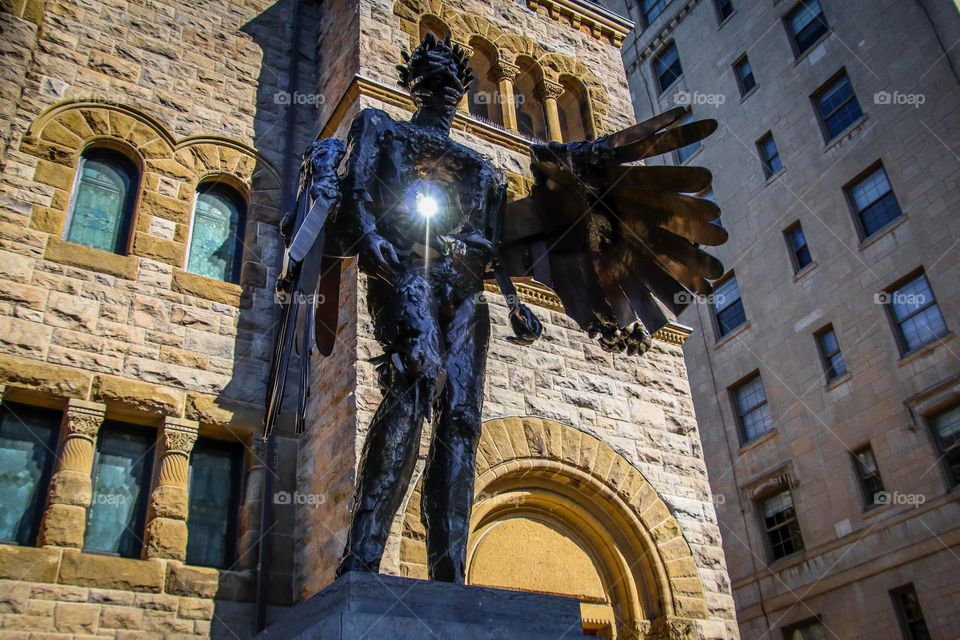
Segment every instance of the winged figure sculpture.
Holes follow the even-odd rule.
[[[723,265],[700,247],[723,244],[728,234],[716,223],[721,213],[713,202],[693,195],[709,189],[712,175],[703,167],[638,165],[639,161],[685,147],[710,135],[717,127],[712,119],[679,124],[685,113],[680,107],[597,140],[531,145],[532,187],[528,196],[508,203],[505,175],[485,157],[449,136],[456,109],[473,77],[464,50],[429,34],[397,70],[417,109],[410,121],[398,121],[378,109],[363,109],[354,119],[346,142],[332,138],[317,140],[304,154],[297,205],[280,223],[286,250],[276,296],[283,309],[268,386],[265,425],[268,434],[277,419],[294,353],[299,358],[297,428],[302,431],[309,388],[311,355],[330,355],[336,339],[342,261],[356,256],[367,279],[367,302],[383,355],[375,358],[384,398],[372,421],[360,462],[351,529],[338,572],[378,569],[391,522],[409,482],[417,456],[422,425],[432,421],[433,437],[425,471],[422,502],[431,578],[462,583],[489,334],[489,311],[482,294],[485,281],[495,280],[506,298],[514,343],[531,345],[543,331],[539,319],[516,295],[514,281],[533,281],[554,290],[568,315],[606,350],[636,355],[650,348],[651,334],[672,320],[695,296],[711,293],[711,281],[722,275]]]

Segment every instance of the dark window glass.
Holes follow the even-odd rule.
[[[242,467],[242,447],[235,445],[202,439],[197,442],[190,459],[187,564],[225,568],[235,561],[236,524],[239,502]]]
[[[793,40],[796,54],[800,55],[816,43],[828,30],[828,25],[818,0],[801,0],[798,5],[786,18],[789,31]]]
[[[816,334],[817,343],[825,370],[827,381],[830,382],[847,374],[847,369],[837,336],[831,325]]]
[[[126,250],[138,184],[138,172],[132,163],[121,154],[103,149],[94,149],[82,154],[78,167],[78,176],[74,191],[66,236],[66,240],[95,248],[120,254]]]
[[[672,42],[660,51],[654,59],[654,66],[659,88],[662,93],[668,88],[682,75],[682,69],[676,44]]]
[[[827,140],[831,140],[840,134],[861,117],[863,113],[847,74],[843,73],[818,92],[814,98],[818,113],[826,134]]]
[[[197,192],[190,243],[187,271],[226,282],[237,282],[243,250],[244,216],[243,200],[231,189],[221,184],[214,183],[201,185]]]
[[[904,640],[930,640],[931,636],[928,630],[915,588],[910,584],[890,592],[892,597]]]
[[[907,353],[931,343],[947,333],[947,328],[933,293],[924,274],[920,274],[905,284],[887,293],[887,305],[898,331],[902,352]]]
[[[744,96],[756,86],[756,82],[749,59],[745,55],[734,63],[734,69],[738,84],[741,96]]]
[[[761,512],[772,559],[776,560],[787,556],[804,549],[802,537],[789,488],[784,490],[766,499],[761,502]]]
[[[735,277],[731,277],[716,287],[713,295],[714,301],[714,308],[718,332],[718,337],[722,337],[741,325],[746,321],[745,311],[742,303],[740,291]]]
[[[879,167],[867,176],[848,187],[849,198],[855,210],[862,236],[866,238],[879,231],[901,216],[902,212],[887,175],[883,167]]]
[[[716,0],[716,3],[720,19],[720,23],[724,21],[733,13],[734,9],[733,4],[731,0]]]
[[[779,154],[777,146],[773,137],[772,133],[768,133],[756,143],[760,154],[765,176],[769,178],[781,171],[783,167]]]
[[[668,0],[642,0],[641,8],[645,25],[648,25],[654,21],[664,10]]]
[[[0,541],[26,545],[34,545],[46,499],[50,478],[56,458],[57,441],[61,416],[60,412],[35,408],[4,401],[0,408]]]
[[[827,630],[819,619],[812,619],[793,625],[783,630],[783,636],[784,640],[828,640]]]
[[[765,390],[759,373],[734,389],[734,394],[738,419],[741,430],[741,438],[744,445],[770,431],[773,427],[773,421],[765,395]]]
[[[99,431],[93,474],[93,500],[89,509],[84,548],[87,550],[129,557],[139,557],[142,541],[147,500],[150,488],[155,432],[107,420]]]
[[[868,508],[880,503],[880,494],[884,492],[884,487],[872,448],[868,445],[851,453],[855,469],[860,486],[865,508]]]
[[[795,273],[801,270],[812,263],[812,256],[802,227],[798,222],[787,229],[784,233],[794,269]]]
[[[948,474],[951,487],[960,484],[960,404],[933,416],[929,420],[940,457]]]
[[[676,164],[681,164],[691,157],[696,151],[700,149],[703,144],[699,140],[695,142],[679,149],[674,152]],[[693,121],[693,116],[692,112],[688,112],[677,124],[676,126],[680,126],[688,124]]]

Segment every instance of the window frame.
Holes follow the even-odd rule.
[[[801,50],[797,39],[797,35],[793,30],[791,23],[792,17],[810,3],[811,0],[799,0],[784,14],[782,19],[784,24],[795,60],[799,60],[803,56],[814,49],[833,32],[832,30],[824,8],[822,0],[812,0],[816,2],[820,9],[820,15],[821,21],[824,27],[824,32],[815,39],[805,48]]]
[[[679,53],[679,49],[674,39],[661,46],[651,59],[651,67],[658,91],[658,95],[662,96],[680,81],[684,75],[682,63]],[[676,50],[676,62],[679,72],[673,80],[667,85],[663,85],[661,75],[657,70],[658,61],[662,59],[664,53],[671,49]],[[672,68],[672,63],[668,69]]]
[[[950,330],[939,304],[931,282],[925,270],[921,267],[914,270],[891,285],[882,290],[888,300],[883,305],[893,330],[901,358],[923,350],[936,343],[937,340],[949,334]],[[943,333],[935,336],[930,340],[912,348],[908,347],[902,328],[902,324],[923,312],[931,306],[936,306],[944,327]],[[915,311],[901,321],[897,319],[893,310],[893,297],[897,295],[898,291],[907,285],[912,283],[921,277],[925,280],[931,296],[932,302]]]
[[[193,205],[191,211],[189,233],[185,249],[183,270],[187,272],[198,276],[232,284],[239,284],[246,245],[245,238],[249,205],[249,198],[245,189],[240,189],[230,180],[222,176],[214,176],[205,178],[198,183],[194,191]],[[223,280],[200,274],[190,270],[190,259],[193,246],[198,204],[202,193],[214,193],[219,192],[232,202],[237,208],[238,217],[237,222],[237,233],[234,257],[229,280]],[[206,186],[210,187],[204,191],[200,191]]]
[[[797,555],[805,550],[805,543],[803,539],[802,528],[799,521],[799,516],[790,483],[788,482],[754,499],[760,525],[768,555],[768,564],[772,564]],[[793,516],[772,528],[768,528],[765,519],[763,506],[766,502],[779,496],[785,492],[789,495]],[[796,523],[796,528],[799,534],[799,543],[794,551],[778,557],[775,554],[774,546],[771,540],[771,532],[776,531],[789,527],[792,523]]]
[[[947,456],[949,452],[960,458],[960,437],[957,443],[952,449],[944,446],[943,440],[935,423],[937,418],[955,410],[960,410],[960,401],[955,400],[940,406],[926,413],[923,418],[933,443],[939,466],[941,467],[948,485],[948,491],[960,486],[960,472],[955,476],[948,464]]]
[[[826,379],[828,385],[833,383],[842,378],[849,375],[849,371],[842,348],[839,343],[839,337],[831,322],[815,332],[814,335]],[[828,354],[824,342],[824,336],[829,333],[833,333],[837,344],[837,350]],[[832,355],[838,355],[840,356],[844,369],[843,373],[830,374],[835,368],[830,359]]]
[[[96,250],[123,256],[129,256],[132,248],[136,217],[137,217],[143,184],[143,162],[138,154],[124,145],[112,140],[102,140],[85,147],[78,156],[62,231],[60,237],[62,241]],[[120,165],[127,171],[130,182],[122,207],[116,246],[113,250],[102,249],[68,239],[75,216],[78,196],[86,161],[99,156]]]
[[[930,638],[929,629],[920,599],[913,582],[889,590],[890,595],[902,637],[906,640],[919,640],[912,631],[909,626],[910,620],[907,619],[907,615],[902,599],[903,595],[912,594],[916,601],[920,614],[920,619],[927,630],[928,638]]]
[[[714,325],[715,338],[715,343],[718,343],[728,336],[732,334],[749,322],[743,301],[743,295],[733,270],[716,281],[713,286],[714,296],[712,304],[710,306],[712,320]],[[739,295],[738,299],[743,313],[744,321],[724,332],[722,328],[719,317],[719,312],[717,308],[716,291],[727,283],[731,279],[736,281],[737,291]]]
[[[842,67],[815,90],[810,97],[816,116],[826,143],[830,143],[840,138],[857,122],[865,116],[863,108],[852,80],[845,67]],[[841,104],[825,116],[821,110],[820,98],[843,79],[845,78],[851,89],[851,98]],[[828,121],[851,101],[855,101],[860,112],[859,116],[843,129],[834,134],[831,133]]]
[[[204,566],[224,570],[228,570],[236,564],[239,558],[240,513],[242,508],[242,500],[245,489],[245,466],[246,460],[244,448],[240,443],[232,442],[205,437],[199,437],[191,453],[191,464],[193,459],[192,453],[196,451],[198,447],[203,448],[218,449],[229,453],[235,464],[230,484],[230,502],[233,506],[230,510],[227,531],[225,535],[226,544],[224,564],[222,566],[191,563],[191,566]],[[188,463],[188,490],[192,471],[192,466]],[[189,537],[189,515],[185,522]],[[188,506],[191,498],[188,491]]]
[[[714,6],[717,12],[719,26],[722,25],[736,13],[736,9],[733,4],[733,0],[714,0]],[[721,2],[726,2],[725,6],[730,7],[729,12],[725,17],[723,14],[723,10]]]
[[[867,442],[849,451],[851,462],[862,500],[862,506],[865,511],[881,506],[883,503],[876,501],[877,494],[885,492],[885,487],[877,458],[871,444]],[[876,470],[874,474],[869,474],[858,456],[865,452],[869,452]],[[877,490],[870,494],[867,485],[873,478],[879,486]]]
[[[772,131],[768,131],[755,142],[765,177],[767,181],[778,175],[786,169],[782,159],[779,149]],[[773,156],[767,157],[764,145],[768,141],[772,143],[775,153]],[[780,165],[780,169],[773,170],[772,163],[774,158]]]
[[[766,391],[762,376],[759,370],[755,370],[732,385],[729,389],[730,398],[738,431],[739,440],[741,448],[761,439],[768,434],[775,431],[776,427],[770,407],[769,399]],[[744,417],[762,409],[766,407],[770,422],[770,427],[758,435],[748,439],[744,422]],[[737,392],[755,380],[759,381],[763,396],[763,401],[752,405],[746,410],[742,409]]]
[[[814,625],[818,625],[825,630],[825,626],[820,615],[814,616],[786,626],[781,629],[782,637],[785,640],[792,640],[791,635],[796,632],[813,627]]]
[[[645,5],[644,0],[639,0],[638,5],[642,25],[645,29],[652,24],[661,16],[665,13],[672,0],[663,0],[663,6],[657,14],[651,18],[648,15]],[[659,5],[659,0],[654,3]]]
[[[755,90],[758,85],[748,54],[745,51],[732,65],[732,67],[741,98],[744,98]],[[749,77],[753,79],[753,86],[746,88],[740,69],[744,64],[750,67]]]
[[[881,235],[891,228],[900,220],[906,217],[897,197],[896,192],[889,173],[881,159],[877,160],[850,180],[842,187],[844,195],[852,215],[854,224],[861,244],[873,238]],[[853,194],[854,189],[878,171],[883,171],[890,189],[887,193],[873,201],[869,206],[862,210],[859,209]],[[875,205],[888,194],[892,197],[900,214],[874,231],[868,234],[863,222],[863,213]]]

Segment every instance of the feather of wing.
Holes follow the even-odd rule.
[[[630,143],[647,138],[653,134],[679,121],[685,116],[687,111],[684,107],[676,107],[649,119],[607,136],[608,143],[614,148],[623,146]]]
[[[677,126],[648,138],[640,139],[625,145],[616,147],[614,151],[614,160],[619,163],[631,162],[667,153],[693,144],[712,134],[718,127],[716,120],[700,120],[685,125]]]

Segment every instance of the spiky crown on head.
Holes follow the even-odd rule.
[[[456,74],[465,92],[474,79],[473,70],[468,66],[469,54],[459,45],[451,45],[451,41],[449,36],[442,40],[438,39],[433,32],[428,32],[420,44],[413,50],[412,54],[405,51],[400,51],[405,64],[395,66],[399,72],[400,86],[409,91],[413,88],[414,80],[428,71],[433,63],[428,54],[432,52],[444,53],[448,55],[456,66]]]

